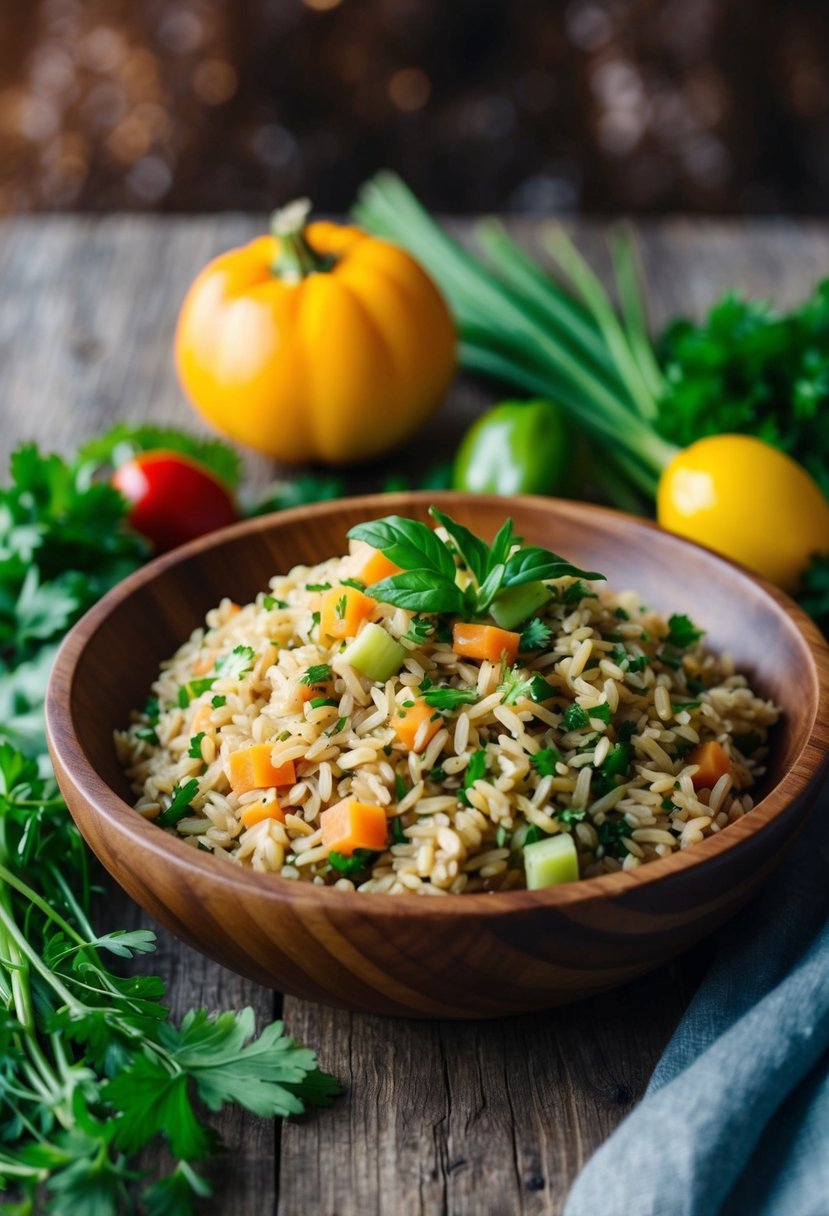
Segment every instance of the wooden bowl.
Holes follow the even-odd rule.
[[[654,968],[715,929],[747,901],[781,859],[812,806],[826,758],[829,654],[814,624],[785,596],[720,557],[631,517],[582,504],[538,498],[504,499],[442,493],[366,497],[309,506],[240,524],[161,557],[129,577],[90,611],[68,636],[55,663],[46,705],[49,742],[58,782],[81,832],[102,863],[133,898],[176,935],[226,966],[273,988],[332,1005],[393,1015],[460,1018],[515,1014],[585,997]],[[116,760],[112,733],[146,697],[161,660],[169,657],[224,594],[244,603],[265,587],[271,575],[345,551],[345,531],[358,521],[395,512],[425,520],[430,501],[490,539],[509,511],[521,534],[605,575],[616,590],[631,588],[662,613],[683,612],[706,629],[711,646],[730,651],[757,689],[783,707],[782,721],[774,733],[770,769],[759,804],[739,822],[684,852],[642,867],[553,889],[431,898],[350,893],[281,879],[230,865],[163,832],[131,810],[129,786]]]

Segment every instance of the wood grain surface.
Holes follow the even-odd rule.
[[[294,1035],[318,1048],[323,1066],[338,1074],[346,1092],[334,1109],[282,1127],[231,1112],[220,1121],[227,1152],[212,1171],[217,1193],[208,1211],[228,1216],[376,1216],[560,1213],[570,1180],[640,1094],[706,963],[708,948],[699,948],[681,962],[613,993],[549,1013],[491,1023],[418,1023],[337,1012],[286,999],[283,1013]],[[66,452],[116,419],[149,419],[195,425],[172,374],[171,329],[186,285],[208,257],[261,230],[262,218],[230,217],[168,220],[137,218],[12,220],[0,227],[0,365],[3,371],[0,456],[25,437]],[[829,266],[829,225],[775,222],[746,225],[674,221],[639,228],[657,324],[676,310],[697,313],[733,283],[786,304],[802,296]],[[173,1010],[181,1013],[191,1006],[252,1005],[261,1019],[269,1019],[280,1004],[273,994],[206,961],[161,931],[158,954],[143,963],[165,977]],[[423,452],[448,452],[466,422],[492,393],[459,384],[432,426],[424,446],[401,455],[399,468],[423,463]],[[101,929],[152,923],[110,884],[101,903]],[[580,226],[584,247],[604,267],[598,228]],[[263,487],[273,472],[263,461],[248,460],[251,483]],[[377,485],[384,469],[366,470],[365,486]],[[535,226],[524,222],[517,232],[532,245]]]

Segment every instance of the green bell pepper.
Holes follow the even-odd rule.
[[[482,414],[468,429],[457,452],[453,470],[453,488],[464,491],[505,495],[522,494],[552,494],[564,492],[569,482],[574,454],[573,432],[564,412],[560,407],[544,398],[523,402],[511,400],[500,403]]]

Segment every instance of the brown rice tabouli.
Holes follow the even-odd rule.
[[[433,507],[437,529],[395,515],[352,528],[350,554],[274,578],[254,602],[241,607],[225,598],[162,669],[145,709],[116,738],[117,751],[137,794],[137,813],[220,858],[288,879],[368,892],[443,894],[543,887],[643,865],[716,834],[753,807],[748,790],[764,770],[768,730],[779,716],[775,705],[755,694],[727,657],[706,650],[700,632],[684,614],[662,619],[630,591],[613,594],[588,573],[544,549],[524,545],[507,521],[490,546]]]

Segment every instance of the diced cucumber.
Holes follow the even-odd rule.
[[[496,596],[488,610],[498,626],[504,629],[511,630],[526,620],[544,604],[552,598],[552,592],[545,583],[538,581],[505,589]]]
[[[384,682],[400,670],[406,654],[405,648],[397,642],[378,624],[369,622],[365,625],[357,637],[342,653],[342,659],[371,680]]]
[[[577,852],[572,835],[561,833],[526,846],[524,850],[524,861],[527,885],[528,889],[542,889],[578,880],[579,874]]]

